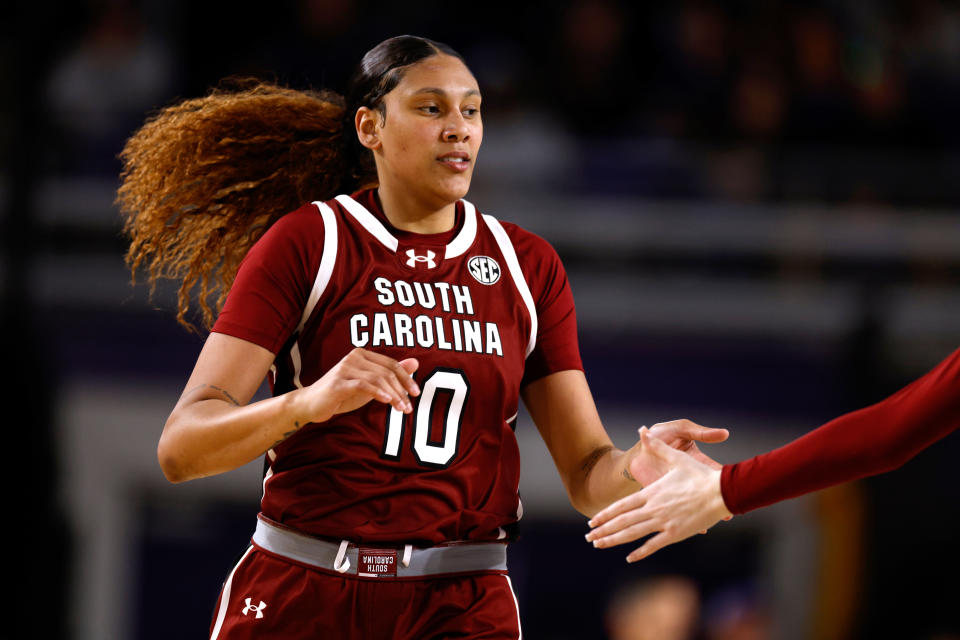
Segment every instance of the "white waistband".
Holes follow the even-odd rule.
[[[449,574],[492,572],[507,572],[506,544],[501,542],[467,542],[423,548],[408,545],[397,547],[375,543],[359,545],[345,540],[339,544],[305,535],[260,517],[252,539],[254,544],[265,550],[295,561],[341,573],[369,577],[395,577],[367,573],[358,570],[361,566],[359,552],[361,548],[396,550],[395,574],[396,578]]]

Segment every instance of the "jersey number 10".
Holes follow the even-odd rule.
[[[462,418],[470,387],[463,372],[456,369],[437,368],[420,384],[421,390],[410,418],[413,423],[413,452],[420,465],[434,467],[447,467],[457,454]],[[399,459],[407,415],[390,406],[387,419],[386,434],[382,456],[391,459]],[[439,396],[450,398],[446,404],[441,438],[437,441],[431,440],[430,435],[434,406]]]

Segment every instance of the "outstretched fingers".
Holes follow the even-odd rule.
[[[588,523],[591,528],[596,528],[601,526],[624,513],[642,507],[647,502],[644,496],[642,490],[625,497],[611,504],[593,516]]]
[[[671,468],[685,467],[694,461],[714,469],[721,469],[722,465],[700,451],[694,442],[690,441],[690,447],[682,451],[671,447],[658,438],[649,434],[645,429],[640,429],[640,438],[643,445],[654,455],[658,457]]]
[[[661,532],[656,535],[649,538],[639,547],[626,556],[627,563],[633,563],[650,556],[655,552],[677,541],[673,539],[673,536],[669,535],[665,532]]]
[[[614,532],[605,535],[598,532],[590,532],[598,535],[590,541],[595,548],[607,548],[635,541],[645,537],[659,530],[660,528],[659,524],[652,519],[641,519],[641,521],[620,528]],[[640,516],[643,518],[647,516]]]
[[[594,546],[613,546],[611,545],[630,541],[630,539],[622,540],[619,542],[612,541],[616,535],[650,519],[650,515],[643,509],[642,503],[639,508],[633,509],[619,515],[613,518],[604,524],[594,528],[586,535],[586,539],[594,543]],[[620,536],[615,538],[620,541]],[[597,543],[604,540],[603,544]]]
[[[628,543],[656,534],[627,557],[628,562],[634,562],[675,541],[675,535],[667,530],[667,526],[657,514],[661,511],[655,506],[658,485],[654,484],[613,504],[589,521],[589,525],[593,528],[585,537],[595,548],[606,548]]]
[[[716,443],[725,441],[729,436],[729,431],[726,429],[705,427],[687,419],[680,419],[654,425],[653,429],[661,428],[670,430],[677,436],[686,439],[709,443]]]

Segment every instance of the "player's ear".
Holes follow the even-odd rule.
[[[355,116],[355,126],[358,138],[361,144],[365,147],[372,150],[378,149],[381,145],[378,125],[381,118],[380,114],[376,110],[365,107],[360,107]]]

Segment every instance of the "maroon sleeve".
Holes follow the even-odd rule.
[[[960,350],[957,350],[930,372],[882,402],[839,417],[777,450],[722,468],[721,489],[725,504],[732,513],[739,514],[783,500],[845,482],[898,468],[922,450],[960,427]]]
[[[531,293],[536,310],[538,323],[535,347],[526,360],[522,386],[552,373],[565,370],[582,370],[583,366],[580,358],[574,301],[565,270],[557,253],[547,241],[510,223],[502,223],[515,247],[520,265]]]
[[[298,325],[319,267],[323,244],[323,219],[314,205],[305,206],[282,217],[270,227],[245,256],[223,307],[213,327],[212,331],[237,337],[257,344],[276,354]]]

